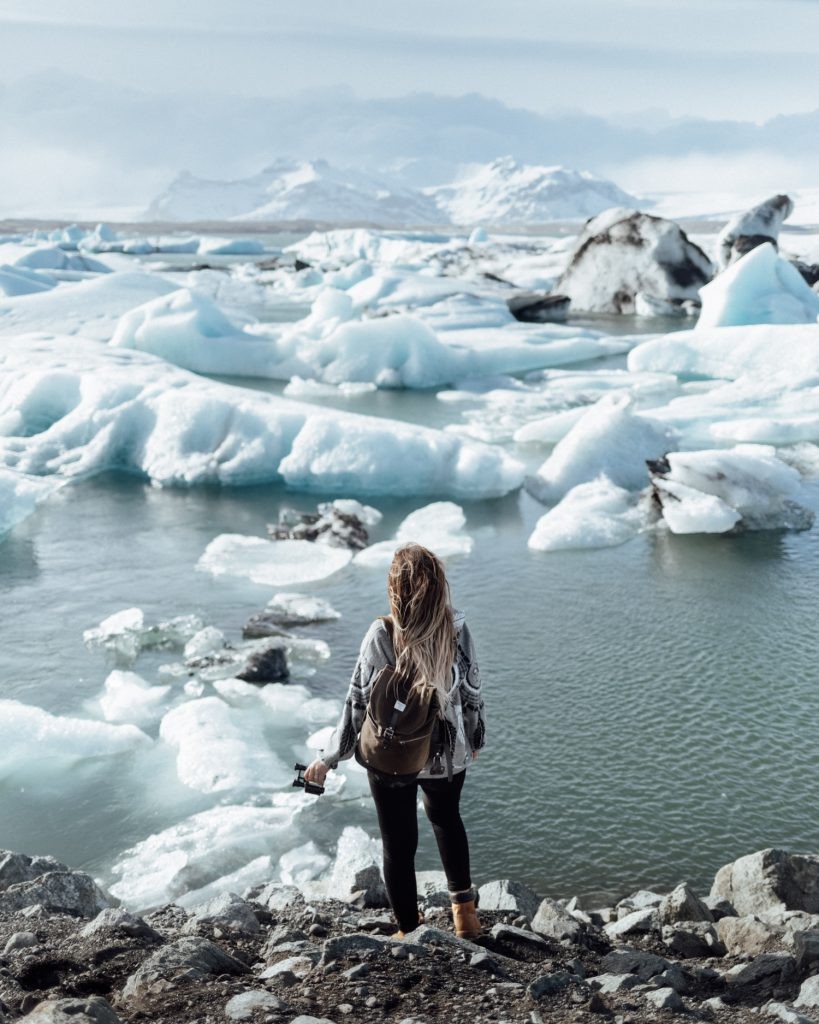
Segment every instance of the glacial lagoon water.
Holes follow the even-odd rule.
[[[703,887],[722,862],[767,845],[816,850],[819,841],[815,796],[819,777],[817,665],[819,661],[819,536],[817,532],[688,537],[646,532],[622,547],[596,551],[537,554],[525,542],[543,508],[523,492],[499,500],[464,505],[475,550],[449,565],[455,603],[466,611],[477,642],[487,703],[488,747],[470,770],[463,800],[477,882],[498,876],[525,879],[544,894],[600,900],[643,886],[668,887],[683,878]],[[110,474],[66,486],[0,544],[0,673],[4,695],[64,715],[86,715],[86,702],[98,695],[110,666],[83,645],[82,632],[119,609],[139,605],[150,622],[192,612],[237,640],[246,619],[265,605],[273,590],[238,579],[214,579],[193,568],[208,542],[223,531],[262,535],[283,504],[307,510],[323,497],[276,488],[162,490],[127,475]],[[145,764],[126,756],[86,760],[70,769],[40,760],[4,769],[0,782],[0,846],[55,855],[110,881],[110,867],[124,850],[148,835],[227,798],[188,791],[176,779],[171,751]],[[343,698],[361,637],[373,616],[385,610],[384,574],[350,567],[322,582],[298,589],[322,595],[342,613],[340,620],[295,630],[328,641],[333,655],[307,684],[314,695]],[[375,813],[367,796],[320,797],[302,816],[302,835],[329,853],[343,825],[357,824],[376,835]],[[377,394],[347,406],[412,419],[447,418],[431,394]],[[418,502],[374,500],[385,516],[372,539],[387,538]],[[422,826],[418,868],[438,866],[430,830]],[[169,652],[146,652],[134,669],[151,680]],[[288,764],[300,755],[297,747],[278,751]]]

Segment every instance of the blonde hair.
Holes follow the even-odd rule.
[[[441,716],[445,711],[450,687],[451,671],[457,649],[457,642],[450,602],[450,591],[443,564],[435,554],[421,545],[413,543],[400,547],[395,553],[388,573],[387,590],[394,629],[393,636],[397,670],[409,676],[417,688],[433,687],[438,696],[438,711]]]

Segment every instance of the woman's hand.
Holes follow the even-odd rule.
[[[320,759],[316,759],[310,764],[304,772],[304,779],[319,786],[323,786],[328,772],[328,768]]]
[[[473,750],[472,753],[472,761],[477,760],[479,754],[479,750]]]

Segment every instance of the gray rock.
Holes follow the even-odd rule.
[[[7,889],[9,886],[32,880],[44,874],[56,871],[67,872],[70,868],[51,857],[45,856],[29,856],[25,854],[4,850],[0,850],[0,891]]]
[[[352,982],[360,980],[365,977],[370,973],[370,967],[365,963],[360,963],[347,970],[342,972],[342,976],[348,981]]]
[[[785,932],[783,928],[778,928],[764,922],[753,916],[725,917],[716,922],[717,935],[729,954],[734,955],[755,956],[765,952],[783,949]]]
[[[774,1017],[788,1024],[816,1024],[815,1018],[809,1018],[795,1010],[791,1009],[783,1003],[775,1001],[769,1001],[764,1007],[764,1013],[768,1016]]]
[[[575,980],[575,976],[564,970],[542,975],[530,982],[527,991],[533,999],[538,1000],[545,996],[555,994],[564,990]]]
[[[506,976],[507,972],[500,964],[497,959],[486,950],[482,950],[473,954],[469,961],[469,966],[474,969],[482,971],[492,975]]]
[[[672,892],[665,896],[659,906],[658,911],[661,924],[670,924],[693,921],[712,922],[713,916],[710,910],[705,904],[686,883],[681,883]]]
[[[235,958],[207,939],[192,936],[182,938],[161,947],[151,954],[127,980],[123,989],[123,997],[137,1005],[146,996],[160,993],[183,981],[197,981],[213,974],[227,974],[238,975],[250,972],[247,965]]]
[[[429,925],[422,925],[413,931],[408,938],[412,944],[423,947],[436,945],[449,947],[471,953],[480,952],[483,948],[475,943],[458,937],[452,933]],[[408,940],[400,940],[403,944],[407,944]]]
[[[281,925],[276,927],[269,932],[265,945],[262,951],[262,955],[266,957],[275,953],[278,947],[295,943],[305,942],[309,941],[305,932],[299,929],[286,925]]]
[[[765,910],[802,910],[812,914],[819,913],[819,855],[789,853],[783,850],[768,848],[738,859],[724,866],[718,871],[711,889],[711,897],[728,900],[740,915],[753,915]]]
[[[263,888],[256,901],[273,913],[281,912],[299,904],[306,903],[299,887],[278,882],[272,882]]]
[[[274,994],[263,989],[243,992],[232,997],[225,1006],[225,1014],[229,1020],[241,1021],[252,1020],[255,1012],[272,1011],[283,1011],[287,1010],[287,1004]]]
[[[39,903],[48,910],[86,917],[93,917],[110,904],[109,900],[90,875],[76,871],[50,871],[28,880],[9,885],[0,895],[0,912],[13,913]]]
[[[678,993],[672,987],[664,987],[652,991],[648,991],[644,993],[645,1000],[657,1009],[661,1009],[668,1010],[672,1012],[681,1012],[684,1008],[683,1001]]]
[[[615,907],[615,919],[623,918],[636,911],[659,907],[663,899],[662,895],[651,890],[639,890],[618,902]]]
[[[120,1017],[116,1014],[106,1000],[98,996],[72,998],[51,999],[41,1002],[22,1019],[29,1024],[122,1024]]]
[[[201,928],[213,929],[218,927],[222,933],[231,933],[237,935],[250,935],[259,934],[260,924],[250,905],[234,892],[225,892],[193,909],[191,917],[182,928],[183,933],[194,934]]]
[[[38,945],[38,940],[36,934],[30,931],[18,931],[11,935],[5,945],[3,952],[8,953],[14,950],[32,947]]]
[[[795,1007],[806,1008],[819,1008],[819,975],[814,975],[804,981],[801,985],[797,999],[793,1002]]]
[[[662,938],[668,949],[676,955],[684,958],[724,956],[726,952],[726,947],[719,938],[713,924],[705,921],[691,921],[685,923],[684,927],[680,925],[665,925],[662,931]]]
[[[711,912],[714,923],[725,917],[733,916],[738,916],[736,910],[729,901],[719,897],[713,897],[709,894],[702,901],[708,908]]]
[[[592,988],[600,991],[604,994],[609,994],[614,992],[627,990],[635,986],[640,984],[640,980],[636,975],[630,974],[605,973],[588,978],[588,983]]]
[[[677,223],[629,209],[613,208],[587,221],[569,252],[567,266],[552,291],[570,297],[573,310],[633,314],[641,296],[642,306],[671,303],[680,307],[686,300],[699,301],[699,289],[711,279],[714,269],[706,254],[689,240]]]
[[[416,873],[416,883],[418,895],[426,908],[434,907],[449,908],[451,902],[445,873],[441,871],[430,870]]]
[[[317,958],[307,956],[302,954],[285,958],[265,968],[259,976],[264,980],[275,980],[286,985],[292,984],[296,980],[303,980],[313,969]]]
[[[334,1022],[326,1018],[319,1018],[309,1015],[300,1015],[291,1020],[289,1024],[334,1024]]]
[[[681,967],[677,964],[672,964],[669,968],[651,979],[651,983],[659,988],[668,987],[672,988],[680,994],[686,994],[692,989],[695,979]]]
[[[575,943],[581,940],[585,931],[584,925],[580,922],[555,901],[547,898],[541,902],[531,922],[533,931],[545,936],[553,938],[559,941],[565,939]]]
[[[627,949],[625,950],[615,950],[608,953],[602,958],[600,966],[604,972],[618,974],[633,974],[643,981],[647,981],[670,968],[671,963],[663,957],[641,950]]]
[[[795,978],[795,962],[793,957],[783,954],[761,954],[737,971],[729,973],[726,978],[730,990],[739,994],[741,998],[749,999],[756,1002],[760,1002],[771,997],[776,998],[782,989],[787,989]]]
[[[490,934],[493,939],[499,942],[521,947],[526,950],[536,950],[542,952],[546,951],[549,947],[545,939],[531,931],[502,923],[498,923],[492,927]]]
[[[799,975],[803,977],[819,971],[819,930],[812,929],[794,933],[794,941],[793,950],[796,962],[796,968]]]
[[[146,921],[122,908],[109,907],[104,909],[91,921],[83,927],[80,934],[85,938],[89,938],[99,934],[116,933],[159,941],[161,937]]]
[[[372,950],[379,951],[390,948],[398,941],[385,936],[356,932],[329,938],[323,943],[321,960],[322,964],[326,964],[334,960],[364,951]],[[424,929],[417,929],[412,934],[412,942],[417,942],[416,934]]]
[[[617,939],[632,934],[643,934],[659,930],[659,922],[658,911],[654,908],[648,907],[644,909],[634,911],[604,926],[604,931],[610,939]]]
[[[489,882],[479,887],[479,905],[483,910],[502,911],[507,911],[522,915],[530,921],[535,917],[541,902],[536,893],[526,885],[512,880],[504,879]]]

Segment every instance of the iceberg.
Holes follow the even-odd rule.
[[[185,893],[201,889],[221,878],[241,870],[260,857],[279,855],[292,847],[299,837],[295,819],[305,805],[300,793],[272,794],[272,806],[221,805],[199,813],[148,837],[120,854],[112,869],[113,883],[109,887],[111,893],[138,913],[177,899]]]
[[[94,340],[107,341],[111,338],[119,318],[130,309],[158,296],[175,290],[177,285],[153,273],[133,271],[121,271],[76,283],[67,283],[46,292],[0,300],[0,335],[14,335],[38,331],[61,335],[78,334]]]
[[[40,246],[16,260],[15,267],[33,270],[66,271],[102,274],[111,273],[111,267],[100,261],[81,254],[72,254],[57,246]]]
[[[264,243],[257,239],[239,238],[229,239],[203,239],[200,243],[198,251],[202,255],[262,255],[267,251]]]
[[[99,704],[106,722],[129,723],[137,725],[150,725],[162,716],[166,700],[172,689],[169,685],[153,686],[134,672],[115,670],[109,674],[105,681],[103,694],[99,697]]]
[[[473,538],[463,531],[466,521],[462,507],[450,502],[436,502],[415,511],[405,518],[398,528],[394,539],[373,544],[356,554],[354,561],[355,565],[370,568],[383,568],[388,567],[397,548],[408,543],[419,543],[431,550],[442,559],[470,554],[473,546]]]
[[[567,267],[555,285],[555,292],[570,296],[573,310],[615,313],[635,313],[637,296],[643,294],[640,310],[654,311],[657,300],[683,307],[683,303],[698,303],[698,290],[712,278],[713,266],[703,251],[689,240],[684,231],[674,222],[628,209],[610,209],[587,222],[570,251]]]
[[[106,757],[118,757],[128,752],[151,747],[153,742],[143,731],[131,724],[114,724],[69,716],[54,715],[38,707],[3,698],[0,702],[0,779],[19,779],[27,785],[36,775],[62,771],[73,765]]]
[[[351,549],[303,540],[274,540],[237,534],[222,534],[210,542],[195,568],[217,577],[226,575],[246,578],[257,584],[273,586],[291,586],[324,579],[346,566],[352,559]]]
[[[669,427],[634,410],[634,399],[627,395],[610,395],[604,397],[588,410],[559,442],[534,476],[527,478],[525,487],[537,498],[545,502],[556,502],[579,484],[589,482],[604,474],[613,485],[630,490],[642,489],[647,483],[646,460],[659,458],[674,445],[675,435]]]
[[[815,323],[819,315],[819,295],[813,292],[797,269],[786,260],[780,257],[771,243],[763,243],[753,249],[724,270],[700,291],[702,307],[696,329],[700,330],[720,327],[759,324]]]
[[[28,270],[20,267],[7,264],[0,264],[0,295],[11,298],[18,296],[47,291],[55,287],[57,283],[56,278],[48,274],[34,270]]]
[[[641,529],[644,519],[634,495],[625,489],[615,485],[604,474],[597,478],[573,487],[561,501],[540,518],[528,540],[528,547],[533,550],[550,551],[604,548],[622,544],[633,538]]]
[[[732,380],[742,376],[770,377],[786,370],[795,378],[819,373],[819,324],[789,324],[777,325],[755,324],[746,326],[706,327],[673,333],[652,339],[632,349],[628,356],[627,364],[630,371],[673,373],[681,376]]]
[[[29,516],[40,502],[46,499],[60,487],[62,482],[30,475],[11,469],[0,468],[0,537],[14,526]]]
[[[759,445],[738,445],[730,450],[703,450],[691,452],[673,452],[649,466],[654,493],[665,521],[671,531],[678,534],[707,533],[724,533],[739,526],[751,530],[774,529],[809,529],[814,519],[813,513],[797,502],[803,491],[800,473],[777,457],[774,447]]]
[[[765,242],[771,242],[775,247],[783,221],[793,213],[794,203],[787,195],[780,194],[772,197],[738,215],[728,222],[719,234],[716,245],[720,266],[725,267],[735,260],[740,258],[754,247]]]
[[[320,408],[198,377],[148,354],[100,345],[81,338],[30,335],[0,340],[0,465],[35,475],[81,476],[116,468],[140,473],[162,485],[247,484],[281,480],[296,488],[346,494],[404,494],[475,498],[503,495],[520,486],[524,470],[518,461],[502,451],[411,424]]]

